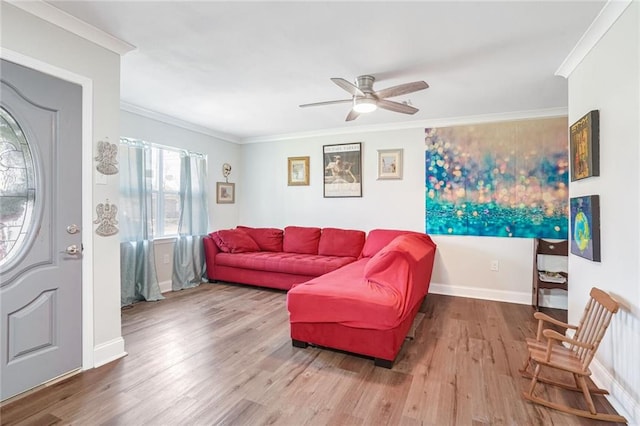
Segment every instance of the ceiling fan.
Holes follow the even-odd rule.
[[[405,103],[397,102],[385,99],[415,92],[430,87],[425,81],[418,81],[402,84],[377,91],[372,90],[375,77],[368,75],[358,76],[355,85],[342,78],[330,78],[334,83],[352,95],[352,98],[348,99],[312,103],[300,105],[302,107],[328,105],[342,103],[352,103],[353,107],[346,117],[346,121],[351,121],[356,119],[360,114],[375,111],[378,107],[385,109],[406,114],[415,114],[419,109]]]

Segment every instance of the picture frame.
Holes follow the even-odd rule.
[[[570,126],[571,181],[575,181],[593,176],[599,176],[599,110],[592,110]]]
[[[600,231],[600,208],[598,195],[590,195],[588,196],[575,197],[570,199],[571,234],[570,249],[572,254],[597,262],[601,262]]]
[[[216,182],[216,202],[219,204],[233,204],[235,201],[235,183],[221,182]]]
[[[403,149],[387,149],[385,150],[378,150],[378,180],[395,179],[402,179],[403,167]]]
[[[287,167],[288,173],[288,186],[309,186],[309,175],[310,177],[309,168],[310,159],[309,155],[304,157],[288,157],[288,163]]]
[[[362,143],[353,143],[330,145],[323,145],[323,152],[324,175],[323,182],[323,194],[325,198],[356,197],[362,197],[362,159],[361,155]]]

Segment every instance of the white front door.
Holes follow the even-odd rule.
[[[77,85],[1,59],[0,68],[0,320],[0,400],[4,400],[81,367],[82,361],[82,309],[81,168],[82,88]]]

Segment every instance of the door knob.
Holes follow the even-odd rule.
[[[80,229],[76,224],[68,225],[66,229],[69,234],[74,234],[78,233]]]
[[[82,251],[77,247],[78,246],[74,244],[67,247],[64,253],[68,254],[69,255],[76,255],[80,253]]]

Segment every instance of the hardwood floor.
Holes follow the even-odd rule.
[[[420,310],[425,314],[412,341],[407,339],[392,370],[374,367],[372,360],[335,351],[310,347],[302,350],[291,346],[284,292],[225,284],[204,284],[197,288],[169,294],[164,301],[138,304],[122,311],[122,323],[128,356],[97,369],[84,372],[5,405],[0,410],[2,425],[40,425],[63,424],[86,425],[259,425],[263,424],[286,425],[470,425],[493,424],[542,425],[599,425],[603,423],[572,416],[526,402],[519,396],[529,381],[517,374],[525,356],[524,338],[534,336],[533,309],[528,306],[428,294]],[[582,406],[581,394],[541,387],[537,390],[548,398]],[[614,412],[604,397],[596,397],[598,409]]]

